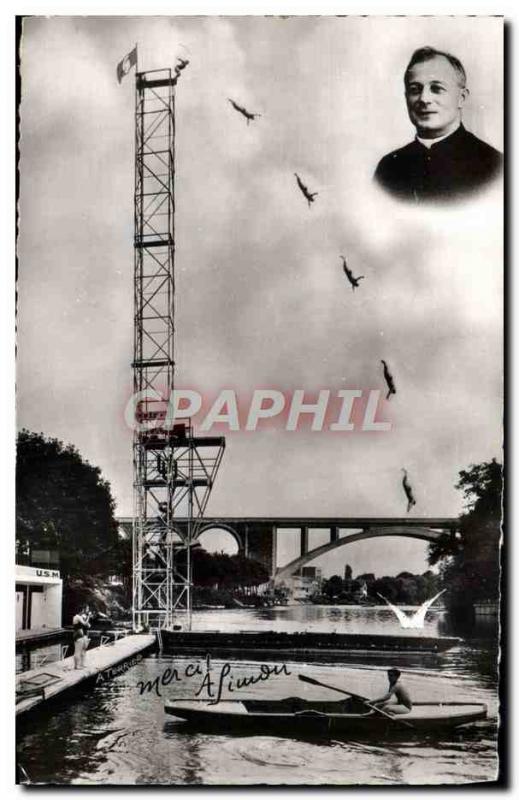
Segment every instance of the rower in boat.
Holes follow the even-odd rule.
[[[412,702],[409,693],[401,680],[401,673],[397,668],[392,668],[387,671],[389,685],[388,690],[383,696],[371,701],[372,705],[379,707],[388,713],[397,715],[409,713],[412,709]]]
[[[357,707],[352,707],[343,700],[315,699],[296,697],[286,697],[282,699],[237,699],[216,701],[205,699],[174,699],[164,704],[166,713],[195,725],[215,727],[227,734],[233,724],[241,731],[247,728],[282,732],[294,731],[334,735],[339,734],[344,735],[404,733],[444,734],[446,730],[459,728],[487,718],[487,708],[484,703],[447,701],[442,702],[426,701],[417,701],[413,704],[400,678],[400,670],[388,669],[389,691],[375,702],[348,690],[326,683],[304,674],[298,674],[299,681],[334,691],[355,701]],[[389,702],[394,696],[395,702]]]

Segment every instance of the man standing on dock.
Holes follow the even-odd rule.
[[[409,713],[412,709],[412,702],[409,694],[407,690],[400,679],[401,673],[398,669],[392,668],[387,671],[389,683],[388,691],[385,695],[372,701],[372,705],[380,705],[383,710],[393,714],[404,714]]]
[[[88,647],[90,641],[86,633],[90,627],[89,620],[91,615],[87,605],[81,612],[75,615],[72,621],[73,626],[74,656],[74,669],[81,669],[85,667],[85,653]]]

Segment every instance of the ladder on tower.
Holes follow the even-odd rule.
[[[189,421],[178,421],[166,427],[168,393],[174,390],[174,355],[175,335],[174,312],[175,290],[174,270],[175,250],[175,92],[180,70],[163,69],[136,73],[135,113],[134,270],[134,351],[133,355],[134,397],[138,398],[133,446],[134,481],[133,566],[133,622],[136,629],[146,628],[159,631],[174,624],[178,615],[185,616],[185,627],[190,628],[192,608],[192,551],[225,448],[224,437],[196,437]],[[188,517],[187,529],[175,530],[175,516]]]

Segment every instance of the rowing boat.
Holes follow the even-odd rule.
[[[215,704],[209,701],[180,699],[167,702],[164,707],[166,713],[199,726],[209,726],[227,731],[233,728],[240,730],[252,728],[273,731],[295,730],[299,732],[345,734],[352,733],[387,732],[393,730],[406,730],[409,734],[413,730],[429,734],[457,728],[487,718],[487,706],[483,703],[448,702],[444,703],[424,702],[415,703],[409,713],[389,718],[373,709],[347,701],[311,701],[296,697],[279,700],[240,700],[221,701]]]

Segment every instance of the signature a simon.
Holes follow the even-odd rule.
[[[212,664],[211,657],[208,653],[204,661],[191,662],[181,667],[167,667],[162,673],[154,679],[149,681],[138,681],[137,686],[142,694],[155,692],[156,696],[161,697],[161,688],[166,687],[173,683],[180,683],[184,680],[198,677],[201,679],[198,687],[194,694],[195,699],[203,693],[215,704],[221,700],[224,691],[231,693],[268,680],[275,676],[291,674],[286,665],[260,665],[256,671],[248,675],[234,676],[232,672],[232,666],[230,662],[226,662],[220,666],[216,667]]]

